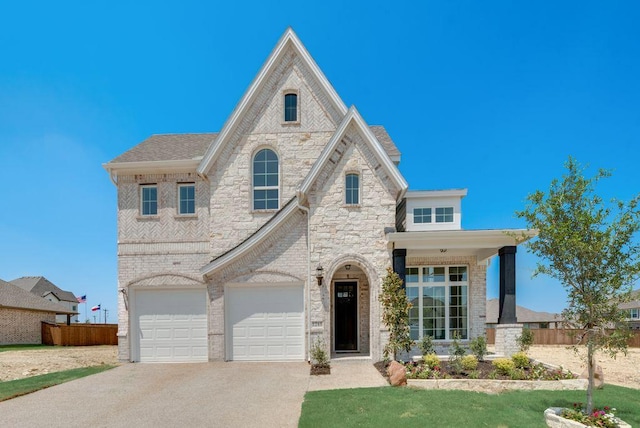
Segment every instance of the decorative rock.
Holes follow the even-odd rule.
[[[594,377],[594,385],[597,389],[601,389],[603,387],[604,383],[604,377],[602,367],[598,365],[595,366]],[[586,368],[579,377],[579,378],[584,379],[588,379],[588,368]]]
[[[390,384],[393,386],[403,386],[407,384],[406,371],[405,367],[400,363],[396,361],[392,361],[389,366],[387,370],[389,377]]]

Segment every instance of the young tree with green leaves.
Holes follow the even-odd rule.
[[[384,357],[387,361],[391,354],[395,360],[398,352],[403,350],[407,352],[411,349],[412,341],[410,338],[409,317],[409,310],[412,306],[408,299],[405,291],[402,286],[402,279],[391,268],[387,268],[387,274],[383,281],[382,288],[382,292],[379,298],[382,305],[382,320],[389,330],[389,341],[384,348]]]
[[[558,279],[567,290],[569,306],[563,312],[563,318],[579,331],[577,345],[585,345],[588,369],[587,412],[591,413],[593,406],[592,394],[593,390],[596,351],[601,350],[613,357],[619,352],[626,354],[629,332],[624,311],[619,309],[619,303],[628,300],[629,294],[640,273],[640,246],[635,235],[640,229],[639,195],[628,202],[613,200],[607,203],[595,193],[596,183],[612,174],[608,171],[601,169],[591,178],[584,177],[584,168],[570,156],[565,165],[567,172],[560,180],[554,178],[547,193],[538,190],[527,197],[527,204],[524,210],[516,212],[517,216],[526,220],[528,228],[539,230],[538,237],[527,244],[531,251],[540,258],[533,275],[543,274]]]

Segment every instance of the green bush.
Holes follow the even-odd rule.
[[[520,348],[521,352],[527,352],[531,346],[534,342],[534,334],[530,329],[525,327],[522,331],[522,334],[515,339]]]
[[[511,358],[515,365],[515,367],[523,369],[529,367],[530,363],[529,357],[527,356],[525,352],[519,352],[514,354],[513,354]]]
[[[436,369],[434,368],[440,366],[440,360],[436,354],[429,354],[423,356],[423,360],[424,364],[432,370]]]
[[[462,368],[466,371],[472,371],[476,369],[478,365],[478,359],[473,355],[465,355],[461,360]]]
[[[493,360],[492,364],[495,368],[499,374],[509,376],[515,369],[515,365],[512,359],[506,358],[498,358]]]
[[[487,345],[486,340],[484,336],[480,336],[473,339],[470,343],[470,348],[472,352],[476,357],[479,361],[483,361],[484,357],[487,353]]]
[[[326,351],[326,345],[324,340],[322,337],[318,337],[314,342],[311,348],[310,353],[312,361],[315,365],[324,366],[329,366],[329,360],[328,355]]]
[[[419,349],[420,349],[423,356],[436,353],[435,350],[433,343],[433,338],[429,335],[425,335],[422,339],[418,344]]]

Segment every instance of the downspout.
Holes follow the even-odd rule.
[[[311,287],[310,277],[311,273],[310,252],[310,209],[302,205],[301,191],[297,193],[297,202],[298,208],[305,212],[307,215],[307,285],[307,331],[308,331],[307,335],[308,339],[307,342],[307,359],[310,364],[311,362],[310,352],[311,348],[311,313],[310,309],[311,303],[311,295],[310,291]]]

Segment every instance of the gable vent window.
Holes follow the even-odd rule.
[[[178,213],[181,215],[186,215],[195,214],[195,186],[192,182],[188,184],[181,184],[178,186],[179,192],[179,198]]]
[[[261,149],[255,156],[253,162],[253,210],[277,210],[279,207],[279,166],[278,158],[275,152],[269,149]]]
[[[454,221],[453,214],[453,207],[444,207],[440,208],[436,208],[435,212],[436,216],[435,217],[436,223],[449,223]]]
[[[345,185],[346,192],[346,196],[345,201],[347,205],[359,205],[359,174],[346,174],[346,187]]]
[[[157,194],[157,187],[154,183],[154,185],[145,185],[141,186],[141,208],[140,206],[141,215],[146,216],[152,216],[157,215],[157,207],[158,203]]]
[[[293,93],[289,93],[284,95],[285,115],[285,122],[298,122],[298,98],[297,94]]]

